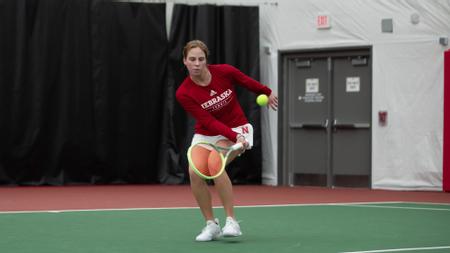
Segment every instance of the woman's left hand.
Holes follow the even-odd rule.
[[[278,105],[278,97],[272,93],[269,97],[268,106],[269,107],[273,109],[275,111],[277,111]]]

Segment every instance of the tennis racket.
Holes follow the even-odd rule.
[[[211,143],[205,142],[199,142],[189,148],[187,153],[188,161],[190,166],[197,175],[204,179],[213,179],[219,177],[223,173],[231,155],[235,151],[243,148],[243,143],[237,143],[231,146],[227,147],[223,147],[215,145]]]

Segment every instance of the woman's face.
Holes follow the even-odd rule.
[[[185,65],[189,72],[190,76],[200,76],[206,68],[207,64],[207,61],[205,53],[199,48],[198,47],[190,49],[186,57],[183,61]]]

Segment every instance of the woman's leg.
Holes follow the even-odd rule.
[[[201,178],[189,167],[190,184],[192,192],[204,217],[206,221],[210,220],[214,220],[214,216],[213,212],[212,205],[211,195],[207,184],[205,180]],[[192,155],[193,159],[195,159],[194,163],[201,167],[207,167],[208,158],[211,151],[201,147],[199,147],[192,150],[193,154]]]
[[[229,178],[226,172],[225,171],[222,175],[215,179],[214,178],[215,188],[216,188],[220,198],[225,211],[227,217],[233,217],[234,219],[234,202],[232,186],[231,180]]]
[[[215,185],[224,208],[227,217],[226,220],[225,225],[222,229],[222,235],[226,237],[234,237],[242,235],[239,223],[236,221],[234,213],[234,203],[232,185],[231,181],[228,176],[228,175],[225,171],[222,175],[215,179]],[[229,141],[220,141],[215,145],[228,146],[234,144]],[[229,158],[228,162],[231,162],[237,155],[237,154],[242,151],[238,151],[233,153],[231,157]]]
[[[225,170],[222,175],[215,179],[214,178],[215,188],[216,188],[224,208],[227,217],[234,217],[234,203],[232,185],[231,181]],[[216,143],[216,145],[225,147],[233,145],[234,143],[228,140],[221,140]],[[229,163],[237,156],[238,152],[229,157]],[[213,164],[214,156],[210,155],[209,164]]]

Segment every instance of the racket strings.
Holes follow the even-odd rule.
[[[214,176],[220,173],[223,167],[223,158],[222,154],[220,150],[212,150],[208,158],[208,170],[209,176]]]
[[[203,176],[208,177],[214,177],[221,173],[223,169],[223,162],[224,164],[223,153],[221,153],[225,151],[217,147],[212,147],[205,144],[198,144],[193,147],[190,155],[191,157],[191,163],[192,161],[191,167],[193,167],[194,171],[199,173]]]
[[[236,144],[233,146],[220,146],[205,142],[201,142],[191,146],[188,150],[188,159],[190,167],[197,175],[205,179],[212,179],[216,178],[222,174],[226,167],[228,163],[234,159],[236,155],[234,152],[242,147],[242,146],[235,148]]]

